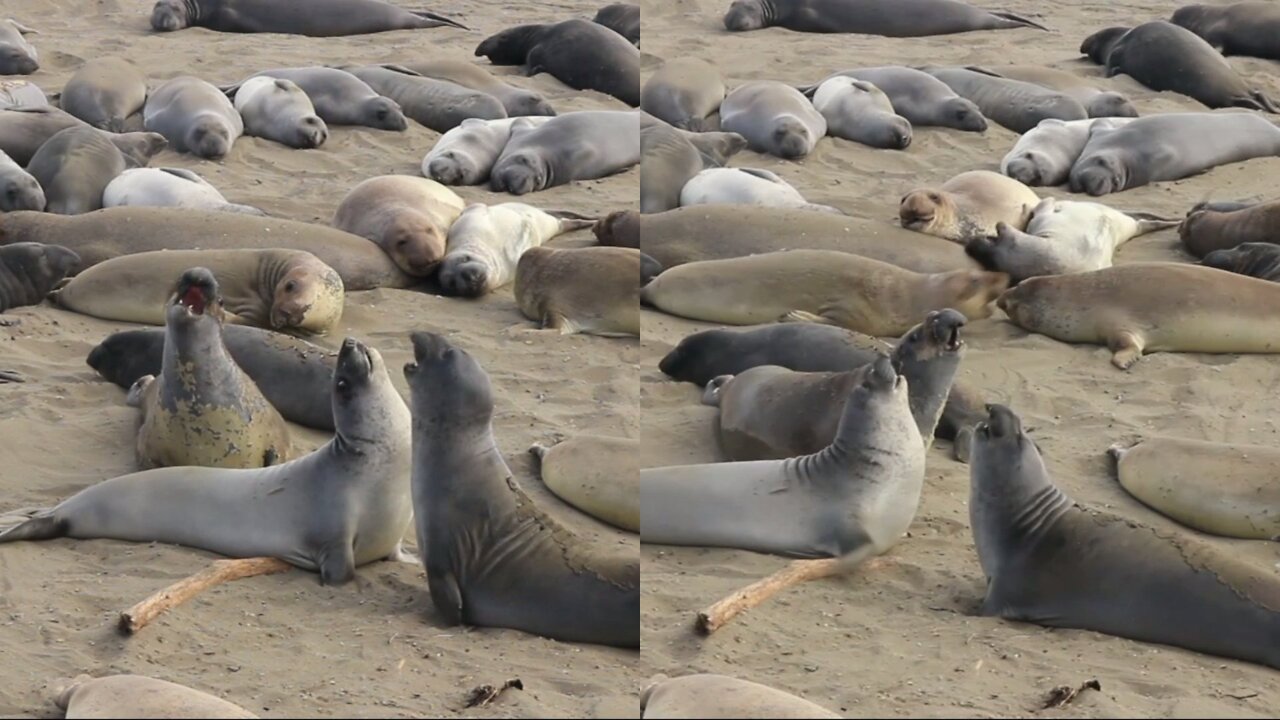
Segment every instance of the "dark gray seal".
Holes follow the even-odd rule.
[[[67,128],[87,125],[83,121],[55,107],[20,108],[0,109],[0,149],[19,165],[26,166],[37,151],[47,140],[57,133]]]
[[[971,470],[970,523],[980,563],[988,581],[981,614],[1054,627],[1086,629],[1145,642],[1168,644],[1199,652],[1280,667],[1280,585],[1271,569],[1254,566],[1178,533],[1154,529],[1132,520],[1079,506],[1052,483],[1037,448],[1014,413],[1004,406],[990,405],[988,420],[974,431]]]
[[[723,21],[728,31],[739,32],[775,26],[801,32],[822,33],[851,33],[899,37],[918,37],[942,35],[980,30],[1027,28],[1047,30],[1044,26],[1011,13],[987,11],[957,0],[734,0]]]
[[[592,21],[616,32],[624,37],[633,44],[638,46],[640,42],[641,30],[641,10],[638,5],[627,3],[615,3],[600,8]]]
[[[251,33],[279,33],[318,37],[332,37],[374,33],[404,29],[416,29],[446,26],[467,29],[464,25],[439,14],[421,10],[409,11],[380,0],[271,0],[159,0],[152,10],[151,27],[158,32],[168,32],[190,27],[201,27],[220,32]]]
[[[50,213],[69,215],[81,214],[102,208],[103,191],[110,182],[126,169],[146,164],[146,160],[168,145],[163,137],[155,133],[138,133],[130,135],[142,137],[110,136],[95,128],[84,126],[67,128],[54,135],[34,154],[26,169],[42,186],[47,200],[45,210]],[[127,157],[114,140],[140,141],[139,154]]]
[[[1226,55],[1241,55],[1280,60],[1280,6],[1273,2],[1250,1],[1221,5],[1194,4],[1181,7],[1173,13],[1170,22],[1185,28],[1199,36]]]
[[[499,119],[507,117],[504,107],[495,97],[452,82],[425,77],[399,65],[348,66],[341,68],[360,79],[376,92],[396,102],[406,116],[437,132],[443,133],[459,125],[468,118]]]
[[[571,19],[559,23],[522,25],[506,29],[482,41],[475,50],[475,56],[485,56],[495,65],[520,65],[528,76],[545,71],[572,88],[580,90],[594,90],[608,94],[636,108],[640,105],[639,50],[617,33],[601,25],[581,19]]]
[[[536,507],[517,483],[496,446],[491,423],[495,404],[489,376],[471,355],[438,334],[413,333],[414,360],[403,369],[410,388],[413,419],[412,491],[418,546],[423,549],[429,592],[434,605],[446,623],[511,628],[569,642],[585,642],[639,649],[640,556],[606,556],[585,550],[579,540]]]
[[[1088,113],[1081,103],[1065,94],[1034,84],[1003,77],[985,68],[971,66],[967,67],[927,67],[922,69],[942,81],[959,95],[975,103],[985,117],[1017,133],[1024,133],[1036,127],[1042,120],[1051,118],[1066,121],[1087,119]]]
[[[1197,257],[1203,257],[1216,250],[1230,249],[1244,243],[1269,243],[1280,240],[1280,200],[1257,204],[1233,203],[1203,203],[1193,208],[1179,226],[1179,235],[1185,250]]]
[[[1120,93],[1102,89],[1085,78],[1066,71],[1039,65],[1006,65],[993,68],[1003,77],[1035,84],[1064,94],[1077,100],[1086,110],[1091,118],[1116,117],[1138,117],[1139,113],[1129,100]]]
[[[51,290],[63,279],[78,269],[80,258],[75,252],[64,247],[31,242],[22,242],[0,246],[0,313],[16,307],[40,304]]]
[[[1202,265],[1275,282],[1280,282],[1280,245],[1264,242],[1247,242],[1230,249],[1215,250],[1205,255],[1201,262]]]
[[[718,132],[689,135],[662,122],[655,122],[640,130],[641,160],[640,199],[641,213],[661,212],[679,207],[681,191],[686,183],[705,168],[723,166],[728,158],[744,149],[748,142],[739,134]]]
[[[313,66],[307,67],[274,69],[259,72],[245,79],[262,76],[291,80],[306,93],[320,118],[326,123],[337,125],[363,126],[386,130],[401,131],[407,129],[407,121],[402,110],[395,100],[381,95],[359,78],[346,71],[328,67]],[[231,98],[243,82],[220,88]]]
[[[906,119],[914,126],[938,126],[973,132],[985,132],[987,121],[975,103],[962,97],[940,80],[920,70],[898,66],[879,67],[847,70],[832,74],[817,84],[801,88],[803,93],[812,98],[824,81],[833,77],[844,76],[872,83],[888,96],[895,112]]]
[[[10,212],[26,210],[40,211],[44,210],[47,202],[43,189],[37,180],[21,166],[12,160],[4,151],[0,149],[0,212]]]
[[[29,75],[39,70],[38,51],[22,37],[35,31],[12,19],[0,21],[0,75]]]
[[[577,181],[602,178],[631,168],[640,163],[640,148],[637,111],[577,111],[557,116],[536,127],[513,126],[511,137],[490,171],[490,190],[521,195]]]
[[[558,113],[543,96],[535,92],[506,83],[493,76],[482,66],[471,62],[438,58],[430,60],[404,63],[403,66],[426,77],[450,82],[491,95],[499,100],[505,108],[508,117],[533,116],[554,116]]]
[[[124,132],[128,118],[143,111],[147,95],[146,79],[137,66],[127,60],[115,56],[88,61],[68,81],[61,92],[60,105],[62,109],[94,127],[116,133]]]

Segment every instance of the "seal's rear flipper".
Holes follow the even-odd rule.
[[[21,374],[16,371],[8,370],[0,370],[0,384],[11,383],[21,383],[25,382],[25,378]]]
[[[731,374],[727,374],[717,376],[708,381],[703,395],[701,401],[703,405],[715,407],[720,407],[721,397],[721,391],[726,383],[735,376]]]
[[[648,284],[651,280],[659,275],[664,271],[664,267],[655,259],[648,255],[641,252],[640,286],[642,287]]]
[[[470,31],[469,27],[447,17],[436,13],[424,10],[410,10],[409,13],[426,20],[434,21],[433,25],[424,25],[423,27],[449,26]]]
[[[1039,29],[1045,31],[1050,31],[1049,28],[1033,21],[1012,13],[1006,12],[992,12],[989,14],[1008,22],[1004,27],[1029,27]]]
[[[1274,114],[1280,114],[1280,108],[1266,95],[1260,91],[1253,91],[1252,96],[1261,108],[1267,112]]]
[[[51,509],[40,509],[31,512],[37,514],[0,533],[0,543],[29,540],[43,540],[67,536],[68,524],[65,519],[57,519]],[[14,513],[20,515],[24,513]]]

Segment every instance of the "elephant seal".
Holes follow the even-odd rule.
[[[1280,8],[1270,2],[1249,1],[1220,5],[1194,4],[1181,7],[1173,13],[1170,22],[1196,34],[1224,55],[1241,55],[1280,60]]]
[[[719,132],[691,133],[677,129],[660,121],[642,124],[640,132],[641,156],[640,205],[641,212],[652,213],[673,209],[681,205],[681,191],[690,180],[706,168],[722,168],[726,163],[727,159],[746,148],[747,142],[740,134]]]
[[[36,32],[12,19],[0,21],[0,75],[29,75],[39,70],[38,51],[22,36]]]
[[[973,132],[984,132],[987,128],[987,121],[975,103],[960,96],[943,82],[929,74],[917,69],[898,66],[883,66],[870,68],[847,70],[835,73],[816,85],[800,88],[803,93],[811,98],[826,80],[842,76],[871,83],[888,96],[895,112],[906,119],[914,126],[938,126]]]
[[[1244,243],[1270,243],[1280,239],[1280,200],[1254,205],[1246,205],[1236,208],[1213,205],[1193,208],[1179,227],[1179,235],[1185,249],[1194,256],[1202,258],[1215,250],[1227,250]]]
[[[1274,282],[1280,282],[1280,246],[1272,243],[1250,243],[1241,243],[1234,248],[1216,250],[1204,255],[1201,265]]]
[[[1040,65],[1006,65],[990,68],[1003,77],[1034,84],[1062,93],[1074,99],[1084,107],[1090,118],[1120,117],[1131,118],[1138,117],[1139,113],[1129,100],[1121,93],[1101,89],[1084,78],[1069,72]]]
[[[559,115],[536,127],[513,127],[510,140],[494,164],[490,178],[490,190],[521,195],[581,180],[599,179],[628,169],[640,163],[638,116],[637,112],[601,111],[579,111]]]
[[[214,696],[182,685],[144,676],[122,674],[98,678],[82,675],[60,690],[55,704],[64,711],[67,718],[154,717],[201,719],[242,719],[259,717],[238,706]]]
[[[599,245],[604,246],[625,247],[639,249],[640,245],[639,219],[641,214],[633,210],[615,211],[598,221],[592,229]]]
[[[733,548],[798,557],[841,557],[851,565],[884,552],[898,542],[916,514],[923,482],[926,452],[908,405],[908,382],[894,371],[891,361],[883,355],[876,360],[859,385],[849,393],[834,441],[818,453],[789,459],[647,468],[640,470],[641,543]]]
[[[223,325],[223,342],[232,359],[258,387],[262,394],[286,420],[321,430],[333,431],[333,416],[329,395],[337,354],[293,336],[245,325]],[[165,330],[160,327],[114,332],[91,350],[86,361],[100,376],[127,391],[144,375],[160,375],[163,365]]]
[[[364,66],[345,66],[341,68],[367,84],[376,92],[396,102],[406,116],[434,131],[443,133],[456,127],[469,118],[488,120],[505,118],[507,114],[503,106],[495,97],[452,82],[425,77],[399,65],[384,64]]]
[[[593,19],[594,22],[610,29],[621,35],[633,44],[638,46],[640,42],[641,24],[641,11],[638,5],[627,3],[614,3],[600,8]]]
[[[127,206],[189,208],[204,210],[231,212],[265,216],[262,210],[246,205],[230,203],[216,188],[192,171],[179,168],[132,168],[124,171],[109,182],[102,193],[102,205],[109,208]]]
[[[483,296],[515,280],[518,262],[526,252],[564,233],[593,226],[596,221],[589,219],[556,216],[523,203],[503,203],[495,205],[471,204],[464,209],[448,230],[447,248],[438,272],[439,285],[444,294],[474,298]]]
[[[892,264],[915,272],[930,273],[964,269],[980,269],[980,265],[966,254],[960,244],[910,231],[890,223],[833,214],[789,209],[710,205],[676,209],[668,212],[638,216],[634,222],[636,237],[644,236],[639,248],[667,268],[691,262],[726,259],[791,249],[807,249],[845,252]],[[626,221],[612,225],[624,230],[633,223]]]
[[[910,145],[913,135],[910,122],[895,113],[888,96],[871,83],[844,76],[837,76],[820,83],[812,99],[815,108],[826,118],[828,135],[858,142],[875,148],[904,149]]]
[[[776,81],[752,81],[737,87],[726,96],[720,107],[721,127],[724,131],[735,132],[746,138],[749,147],[756,152],[771,154],[785,159],[798,160],[808,155],[827,132],[827,123],[822,114],[795,88]]]
[[[641,717],[648,720],[687,718],[725,719],[750,718],[802,719],[809,718],[838,718],[842,716],[807,700],[774,688],[749,681],[721,675],[705,674],[691,674],[672,679],[662,675],[657,675],[643,691],[640,699]]]
[[[1217,443],[1198,440],[1157,437],[1144,440],[1134,445],[1114,444],[1108,452],[1115,461],[1118,481],[1127,492],[1152,509],[1176,521],[1202,532],[1228,537],[1259,540],[1280,540],[1280,490],[1274,481],[1280,466],[1280,452],[1269,446]]]
[[[1043,120],[1034,128],[1022,135],[1001,162],[1001,173],[1030,187],[1063,185],[1068,182],[1071,170],[1083,151],[1093,130],[1114,129],[1128,123],[1129,118],[1106,118],[1098,120],[1091,119],[1087,120],[1065,121],[1054,119]]]
[[[575,90],[595,90],[612,96],[634,108],[640,105],[639,50],[624,37],[604,26],[581,19],[572,19],[557,23],[521,25],[504,30],[487,38],[476,47],[473,55],[487,57],[493,65],[520,65],[527,76],[546,72]]]
[[[197,267],[183,272],[167,305],[162,367],[159,374],[140,377],[129,391],[129,404],[142,410],[142,423],[136,440],[139,469],[173,466],[240,468],[266,467],[289,460],[290,441],[283,419],[229,354],[222,340],[223,308],[218,283],[209,270]]]
[[[39,182],[26,170],[11,159],[4,151],[0,150],[0,212],[4,213],[25,210],[44,211],[47,201],[46,196]]]
[[[789,208],[843,214],[842,210],[826,205],[810,203],[792,186],[779,176],[771,171],[754,168],[709,168],[698,173],[683,186],[680,193],[680,206],[714,204],[726,204]]]
[[[1280,646],[1273,640],[1280,631],[1280,584],[1272,574],[1192,539],[1151,528],[1130,519],[1079,506],[1052,483],[1034,441],[1025,433],[1018,417],[1005,406],[991,405],[989,419],[975,431],[971,469],[970,522],[980,564],[988,580],[981,614],[1054,627],[1086,629],[1145,642],[1160,643],[1280,668]]]
[[[510,628],[568,642],[585,642],[639,649],[640,555],[605,555],[581,548],[581,541],[536,507],[520,487],[499,452],[492,431],[494,400],[489,376],[471,355],[439,335],[419,332],[411,335],[415,358],[404,367],[413,409],[413,508],[431,599],[445,623]]]
[[[640,251],[627,248],[595,247],[568,249],[532,247],[520,256],[516,267],[514,293],[517,304],[525,317],[538,322],[543,329],[557,331],[561,334],[583,333],[610,337],[638,337],[640,333],[639,302],[642,256]]]
[[[275,141],[290,147],[302,149],[320,147],[328,138],[328,127],[317,114],[307,94],[291,80],[266,76],[248,79],[236,89],[234,96],[235,107],[243,118],[245,134]]]
[[[322,585],[338,585],[353,580],[356,567],[381,559],[404,559],[400,545],[413,511],[408,480],[411,467],[411,418],[377,351],[349,337],[342,344],[331,390],[335,428],[335,438],[310,454],[284,464],[255,469],[180,467],[154,469],[117,477],[89,487],[51,509],[35,511],[29,519],[0,533],[0,543],[61,537],[173,543],[233,557],[275,557],[307,571],[318,571]]]
[[[24,80],[0,80],[0,109],[20,107],[49,107],[49,100],[39,86],[32,82]]]
[[[55,134],[67,128],[86,125],[82,121],[57,108],[51,107],[30,108],[26,107],[0,109],[0,150],[6,153],[15,162],[24,167],[44,143]]]
[[[392,131],[404,131],[407,127],[407,121],[402,110],[395,100],[378,94],[367,84],[349,72],[331,67],[312,66],[308,67],[276,69],[258,72],[240,83],[221,89],[231,97],[236,97],[240,88],[252,78],[267,77],[291,81],[305,93],[312,104],[316,115],[327,124],[361,126]]]
[[[386,287],[403,288],[412,286],[418,280],[402,272],[385,252],[364,238],[323,225],[246,214],[174,208],[116,207],[76,216],[62,216],[45,213],[19,212],[0,215],[0,245],[11,242],[30,241],[62,245],[76,251],[82,258],[82,267],[87,268],[111,258],[138,252],[172,249],[212,249],[278,248],[309,251],[340,274],[345,290],[354,291]]]
[[[489,180],[492,168],[508,142],[514,127],[536,128],[546,122],[550,117],[526,117],[491,120],[469,118],[443,134],[424,157],[421,166],[422,175],[445,185],[479,185]]]
[[[709,382],[703,402],[719,408],[718,435],[723,453],[732,461],[783,459],[816,453],[832,443],[844,413],[845,400],[854,389],[862,385],[873,366],[869,364],[841,372],[800,373],[778,366],[758,366],[735,375],[717,377]],[[908,381],[910,410],[926,449],[930,447],[963,354],[964,344],[959,331],[967,321],[960,312],[949,310],[933,311],[899,340],[890,357],[895,370]]]
[[[43,188],[46,199],[45,212],[67,215],[87,213],[102,208],[104,192],[109,183],[127,168],[135,165],[105,133],[94,128],[83,126],[68,128],[51,137],[34,155],[27,167],[29,172]],[[168,145],[158,133],[136,133],[146,145],[139,146],[143,156],[148,158]]]
[[[1260,91],[1249,87],[1220,53],[1197,35],[1186,29],[1164,21],[1152,21],[1133,28],[1111,41],[1115,29],[1101,31],[1104,35],[1096,39],[1092,36],[1082,43],[1081,52],[1102,48],[1097,53],[1108,77],[1123,73],[1155,91],[1171,91],[1186,95],[1212,108],[1241,107],[1275,113],[1280,111],[1271,99]]]
[[[1057,119],[1066,121],[1083,120],[1089,116],[1082,104],[1065,94],[1034,84],[1002,77],[985,68],[970,66],[966,67],[927,67],[922,69],[948,85],[953,91],[977,105],[984,117],[1018,133],[1028,132],[1045,119]]]
[[[1041,201],[1035,192],[1016,180],[993,172],[980,170],[961,173],[936,188],[928,187],[911,191],[902,198],[899,205],[899,219],[903,228],[961,243],[993,234],[997,223],[1004,222],[1019,229],[1025,228],[1032,209]]]
[[[924,37],[982,30],[1021,28],[1048,29],[1032,21],[1007,12],[990,12],[957,0],[734,0],[722,22],[730,32],[741,32],[776,26],[800,32],[823,33],[851,33],[897,37]]]
[[[16,307],[40,304],[52,289],[64,278],[78,268],[81,260],[76,253],[64,247],[30,242],[0,245],[0,313]]]
[[[400,175],[386,175],[365,180],[350,191],[339,204],[333,219],[333,227],[368,239],[383,249],[407,275],[424,277],[434,272],[445,252],[448,229],[465,207],[464,201],[451,190],[433,180]]]
[[[88,61],[68,80],[61,93],[60,105],[62,109],[94,127],[116,133],[124,132],[128,118],[143,111],[147,95],[146,79],[138,67],[128,60],[116,56]]]
[[[333,37],[376,33],[404,29],[421,29],[445,26],[469,29],[455,20],[424,10],[409,11],[382,0],[309,0],[304,9],[290,4],[281,4],[273,0],[158,0],[152,11],[151,26],[156,32],[170,32],[189,27],[200,27],[219,32],[242,33],[277,33],[319,37]]]
[[[543,483],[558,497],[588,515],[622,529],[638,533],[640,529],[639,503],[637,481],[639,469],[640,443],[634,439],[589,435],[580,435],[548,446],[536,442],[528,451],[538,459]]]
[[[1213,112],[1209,113],[1167,113],[1134,119],[1120,127],[1093,130],[1085,147],[1072,169],[1069,178],[1071,190],[1097,196],[1134,188],[1153,182],[1177,180],[1206,171],[1216,166],[1255,158],[1280,155],[1280,129],[1262,116],[1240,112]]]
[[[995,237],[971,239],[966,247],[967,252],[989,269],[1009,274],[1014,285],[1029,277],[1087,272],[1111,267],[1115,251],[1132,238],[1158,230],[1176,227],[1179,221],[1162,218],[1146,213],[1126,213],[1096,203],[1067,201],[1045,198],[1033,210],[1024,233],[1002,222],[997,224]]]
[[[1017,326],[1064,342],[1103,344],[1113,351],[1113,365],[1128,370],[1146,352],[1235,353],[1280,353],[1280,320],[1268,312],[1280,298],[1280,286],[1260,279],[1243,277],[1212,268],[1180,263],[1131,263],[1088,273],[1030,278],[1003,294],[997,303]]]
[[[227,321],[298,333],[323,335],[336,325],[343,311],[344,291],[340,275],[309,253],[295,250],[244,250],[170,250],[139,253],[113,258],[85,270],[50,296],[57,304],[67,309],[101,319],[156,325],[165,325],[165,303],[173,287],[172,278],[193,267],[207,267],[218,279]]]
[[[207,159],[215,160],[225,157],[245,129],[242,117],[225,94],[211,84],[191,76],[181,76],[164,82],[148,96],[144,108],[144,127],[165,137],[173,150],[192,154]],[[185,2],[195,0],[160,0]]]
[[[451,82],[495,97],[503,106],[508,117],[540,116],[545,117],[555,116],[557,112],[544,97],[536,92],[515,86],[502,81],[488,72],[484,67],[467,61],[438,58],[430,60],[403,63],[405,67],[425,77]]]
[[[901,336],[929,311],[953,307],[972,320],[991,316],[990,304],[1007,286],[1007,275],[968,270],[933,274],[917,273],[871,259],[845,253],[816,250],[790,250],[738,258],[690,263],[666,270],[642,289],[642,301],[667,313],[696,320],[741,325],[764,323],[780,319],[831,324],[875,336]]]
[[[719,70],[708,62],[696,58],[682,57],[668,60],[649,78],[642,89],[640,107],[646,112],[677,128],[695,132],[705,132],[719,129],[719,121],[712,117],[718,110],[726,94],[724,81]]]

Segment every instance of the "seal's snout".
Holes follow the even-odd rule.
[[[337,367],[337,375],[339,379],[349,379],[366,377],[371,374],[373,367],[373,357],[368,347],[353,337],[346,337],[339,352]]]
[[[943,310],[930,313],[927,321],[933,340],[944,347],[949,351],[958,351],[964,343],[961,337],[960,329],[967,323],[967,318],[957,310],[948,308]]]
[[[985,435],[992,438],[1001,438],[1019,435],[1022,431],[1021,422],[1017,415],[1007,406],[996,404],[990,404],[986,406],[988,413],[988,420],[979,427],[985,431]]]
[[[880,354],[874,362],[863,385],[868,388],[882,391],[896,388],[901,379],[894,367],[892,360],[888,355]]]
[[[411,342],[413,346],[416,364],[430,363],[443,359],[455,348],[444,336],[429,332],[416,332],[411,335]]]

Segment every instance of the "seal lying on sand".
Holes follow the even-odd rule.
[[[0,75],[29,75],[39,70],[38,53],[36,48],[26,41],[23,35],[36,32],[12,19],[0,20]]]
[[[826,80],[843,76],[871,83],[889,97],[894,111],[906,119],[914,126],[938,126],[973,132],[984,132],[987,128],[987,121],[975,103],[960,96],[943,82],[929,74],[917,69],[898,66],[877,67],[847,70],[834,73],[816,85],[800,88],[806,96],[813,97]]]
[[[86,125],[81,120],[57,108],[51,107],[18,107],[12,108],[0,109],[0,151],[4,152],[16,163],[24,167],[43,144],[56,133],[66,128]]]
[[[1170,22],[1187,29],[1199,36],[1224,55],[1242,55],[1280,60],[1280,7],[1270,2],[1247,1],[1228,4],[1194,4],[1181,7],[1173,13]]]
[[[47,203],[47,198],[39,182],[26,170],[11,159],[7,154],[0,150],[0,213],[28,210],[43,211]]]
[[[158,32],[170,32],[189,27],[201,27],[220,32],[251,33],[277,33],[319,37],[347,36],[405,29],[415,29],[445,26],[467,29],[463,24],[438,14],[422,10],[410,11],[380,0],[309,0],[305,6],[268,0],[159,0],[152,10],[151,27]]]
[[[970,522],[978,557],[988,581],[981,614],[1054,627],[1086,629],[1145,642],[1161,643],[1280,668],[1280,584],[1271,570],[1256,567],[1194,540],[1076,504],[1051,482],[1036,446],[1012,410],[992,404],[989,419],[975,431],[971,469]]]
[[[563,334],[584,333],[610,337],[638,337],[640,333],[639,299],[642,270],[642,253],[628,248],[594,247],[559,249],[532,247],[521,255],[516,267],[514,295],[522,314],[547,330],[555,330]]]
[[[223,308],[218,284],[211,272],[204,268],[193,268],[182,273],[166,310],[164,358],[159,376],[143,375],[129,391],[128,403],[141,409],[143,417],[137,440],[137,456],[140,469],[171,466],[193,466],[235,468],[250,468],[274,465],[289,459],[290,443],[284,420],[230,355],[222,341]]]
[[[726,94],[724,81],[718,69],[706,61],[694,58],[684,57],[667,60],[646,82],[641,92],[641,109],[677,128],[697,132],[718,130],[718,120],[712,117],[718,110]]]
[[[519,259],[531,248],[538,247],[561,234],[594,225],[595,221],[584,218],[559,217],[522,203],[503,203],[495,205],[474,204],[467,206],[449,228],[446,251],[437,275],[441,289],[445,294],[469,297],[480,297],[515,280]]]
[[[761,684],[727,676],[708,674],[693,674],[674,678],[657,675],[641,693],[641,717],[647,720],[674,718],[734,719],[769,718],[777,719],[838,718],[843,716],[796,696]]]
[[[94,59],[87,62],[68,80],[61,93],[60,104],[62,109],[94,127],[116,133],[124,132],[129,118],[143,111],[147,94],[146,78],[138,67],[128,60],[116,57]]]
[[[1068,95],[1034,84],[1003,77],[985,68],[971,66],[967,67],[927,67],[922,69],[948,85],[959,95],[975,103],[985,117],[1017,133],[1024,133],[1034,128],[1043,120],[1054,119],[1070,121],[1087,119],[1088,115],[1083,105]]]
[[[400,132],[407,128],[407,121],[400,106],[392,99],[378,94],[369,85],[350,73],[336,68],[312,66],[308,67],[276,69],[258,72],[240,83],[221,88],[228,96],[235,97],[243,84],[256,77],[268,77],[289,80],[303,90],[311,102],[316,114],[327,124],[363,126]]]
[[[494,96],[504,107],[509,117],[532,116],[554,116],[558,113],[540,93],[509,84],[488,72],[484,67],[468,61],[443,58],[403,63],[405,67],[425,77],[447,81]]]
[[[776,26],[802,32],[827,33],[852,33],[898,37],[923,37],[981,30],[1020,28],[1048,29],[1027,19],[1005,12],[990,12],[956,0],[734,0],[722,22],[729,31],[740,32]]]
[[[1217,250],[1204,255],[1201,265],[1274,282],[1280,282],[1280,246],[1272,243],[1243,243],[1231,249]]]
[[[827,123],[822,114],[795,88],[776,81],[752,81],[739,86],[729,93],[720,106],[721,127],[724,131],[737,133],[746,139],[750,148],[757,152],[770,154],[786,159],[797,160],[808,155],[827,132]]]
[[[216,86],[192,76],[181,76],[167,81],[150,93],[144,107],[144,127],[149,131],[157,132],[164,136],[173,150],[212,160],[223,158],[230,152],[235,142],[245,131],[244,120],[228,98]]]
[[[1203,257],[1216,250],[1227,250],[1245,243],[1273,243],[1280,239],[1280,200],[1256,204],[1244,204],[1240,206],[1217,204],[1199,205],[1192,209],[1179,227],[1179,234],[1185,249],[1194,256]]]
[[[128,137],[137,139],[135,156],[127,157],[116,144],[127,136],[112,136],[94,128],[82,126],[68,128],[59,132],[42,145],[28,164],[27,171],[41,184],[46,198],[45,212],[67,215],[87,213],[102,208],[104,190],[108,184],[127,168],[143,164],[168,144],[158,133],[133,133]]]
[[[540,510],[521,489],[496,446],[492,430],[494,400],[489,376],[471,355],[437,334],[413,333],[414,360],[403,369],[411,391],[413,414],[413,508],[431,599],[445,623],[512,628],[568,642],[587,642],[639,649],[640,556],[605,556],[583,549],[581,541]]]
[[[318,571],[321,584],[342,584],[353,579],[355,567],[381,559],[402,559],[400,544],[413,512],[408,481],[411,461],[410,412],[391,382],[379,353],[349,337],[343,344],[331,388],[336,437],[312,453],[288,463],[257,469],[178,467],[150,470],[114,478],[87,488],[52,509],[35,512],[30,519],[0,533],[0,543],[66,537],[82,539],[107,538],[139,542],[169,542],[234,557],[275,557],[305,570]]]
[[[235,107],[244,120],[245,134],[271,140],[293,148],[318,148],[327,140],[329,132],[326,124],[318,115],[308,95],[293,81],[277,77],[259,76],[245,81],[236,88],[234,95]]]
[[[136,675],[115,675],[98,678],[82,675],[60,690],[55,705],[64,710],[68,718],[149,717],[204,719],[242,719],[259,717],[238,706],[209,694],[167,681]]]
[[[896,114],[887,95],[871,83],[844,76],[836,76],[826,80],[817,87],[812,98],[813,104],[826,120],[828,135],[850,140],[877,148],[905,149],[911,144],[913,132],[910,122],[905,118]]]
[[[340,68],[355,76],[378,93],[394,101],[406,116],[431,129],[442,133],[456,127],[469,117],[488,120],[505,118],[507,114],[502,104],[493,96],[453,82],[426,77],[400,65],[382,64],[363,66],[345,66]]]
[[[0,246],[0,313],[12,308],[40,304],[49,292],[68,275],[74,272],[80,264],[80,258],[76,253],[64,247],[30,242],[23,242]]]
[[[686,182],[680,192],[680,206],[689,206],[711,204],[725,204],[791,208],[830,213],[843,214],[838,208],[809,202],[791,185],[774,172],[755,168],[727,167],[704,169]]]
[[[1121,127],[1129,122],[1129,118],[1105,118],[1097,120],[1091,119],[1066,122],[1054,119],[1043,120],[1033,129],[1023,134],[1001,161],[1001,173],[1030,187],[1063,185],[1068,181],[1071,170],[1082,154],[1092,132]]]
[[[578,111],[559,115],[536,127],[514,125],[510,138],[492,168],[489,188],[496,192],[504,191],[519,195],[542,190],[580,180],[599,179],[628,169],[640,163],[639,121],[638,112],[602,111]]]
[[[537,128],[550,118],[536,117],[519,117],[493,120],[470,118],[443,134],[424,157],[421,165],[422,175],[445,185],[477,185],[488,181],[493,166],[507,144],[515,127]]]
[[[746,139],[735,133],[710,132],[702,133],[687,133],[643,113],[640,134],[641,153],[640,208],[641,213],[663,212],[680,206],[682,192],[691,179],[707,169],[722,169],[729,157],[746,148]]]
[[[1089,118],[1120,117],[1134,118],[1139,116],[1138,112],[1127,98],[1120,93],[1101,89],[1084,77],[1066,71],[1039,65],[1003,65],[988,68],[1001,76],[1034,84],[1063,93],[1079,102],[1087,110]]]
[[[579,435],[551,445],[536,443],[528,449],[539,461],[542,481],[555,495],[581,511],[602,521],[631,532],[639,532],[640,523],[637,481],[639,469],[640,443],[633,439],[592,435]]]
[[[545,71],[570,87],[579,90],[595,90],[612,96],[632,107],[640,105],[640,84],[639,77],[640,53],[636,46],[614,31],[593,22],[575,18],[557,23],[521,25],[504,30],[487,38],[476,47],[473,55],[487,57],[493,65],[518,65],[530,76]]]
[[[464,201],[450,189],[432,180],[402,175],[387,175],[367,179],[348,192],[335,211],[332,226],[368,239],[383,249],[406,274],[423,277],[433,274],[445,252],[447,232],[464,208]]]
[[[264,212],[258,208],[229,202],[216,188],[192,171],[185,168],[135,168],[126,170],[112,180],[103,191],[102,202],[104,207],[140,206],[147,207],[174,207],[240,213],[263,216]]]
[[[605,26],[621,35],[633,44],[638,46],[640,41],[641,23],[641,11],[638,5],[627,3],[615,3],[600,8],[592,22]]]
[[[940,186],[917,189],[905,194],[899,203],[899,220],[904,228],[962,243],[977,237],[993,235],[997,223],[1004,222],[1020,229],[1025,228],[1031,211],[1041,201],[1034,191],[1014,179],[988,171],[967,171],[948,180]]]

